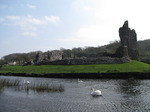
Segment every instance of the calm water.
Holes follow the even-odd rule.
[[[22,87],[23,81],[24,79],[28,80],[32,83],[29,84],[38,83],[44,83],[46,82],[50,84],[57,85],[63,85],[65,90],[62,92],[38,92],[30,90],[27,92],[24,90],[17,90],[13,87],[6,88],[6,87],[2,90],[0,90],[0,112],[150,112],[150,80],[136,80],[132,79],[124,80],[94,80],[90,79],[88,80],[83,79],[83,83],[79,83],[77,79],[62,79],[40,78],[34,78],[12,77],[8,77],[0,76],[0,79],[7,79],[16,80],[14,79],[20,80],[21,85]],[[97,97],[93,97],[90,95],[92,86],[93,87],[102,91],[103,95],[104,96]]]

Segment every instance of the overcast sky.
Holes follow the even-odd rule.
[[[129,20],[129,27],[136,30],[138,40],[142,40],[149,39],[150,33],[150,18],[149,14],[150,8],[150,0],[0,0],[0,57],[13,53],[26,53],[31,51],[35,51],[39,50],[44,51],[53,50],[63,48],[70,49],[74,47],[80,47],[91,46],[95,47],[104,45],[109,43],[115,40],[119,40],[118,30],[123,24],[125,20]]]

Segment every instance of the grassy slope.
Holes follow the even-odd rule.
[[[118,64],[102,64],[86,65],[49,65],[33,66],[5,66],[1,68],[0,69],[0,73],[31,73],[43,74],[46,73],[100,73],[111,72],[109,73],[118,72],[150,72],[150,65],[148,64],[136,61],[131,61],[130,63]]]

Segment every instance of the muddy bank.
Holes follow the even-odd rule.
[[[59,73],[43,74],[37,74],[31,73],[33,74],[19,73],[0,73],[1,76],[16,76],[31,77],[38,77],[53,78],[74,78],[89,79],[126,79],[130,78],[143,79],[150,79],[150,73],[141,73],[137,72],[131,73],[132,72],[128,73],[130,72],[126,73]]]

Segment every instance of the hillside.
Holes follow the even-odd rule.
[[[63,54],[63,59],[70,58],[85,58],[83,57],[91,58],[95,57],[110,56],[112,57],[116,51],[116,49],[120,46],[120,42],[116,41],[114,41],[107,45],[95,47],[83,47],[85,48],[78,47],[80,48],[66,49],[62,48],[61,50],[55,50],[53,51],[62,52]],[[9,62],[13,62],[15,61],[19,63],[19,64],[23,64],[25,62],[29,62],[27,61],[31,60],[35,61],[36,60],[37,54],[41,53],[42,54],[45,56],[52,52],[52,51],[43,52],[41,51],[34,51],[36,52],[22,53],[18,53],[10,54],[6,56],[3,57],[4,60],[9,63]],[[139,56],[141,60],[149,60],[150,58],[150,38],[149,40],[139,41],[138,40],[138,44]]]
[[[140,56],[140,58],[150,58],[150,39],[142,41],[138,41],[138,48]]]

